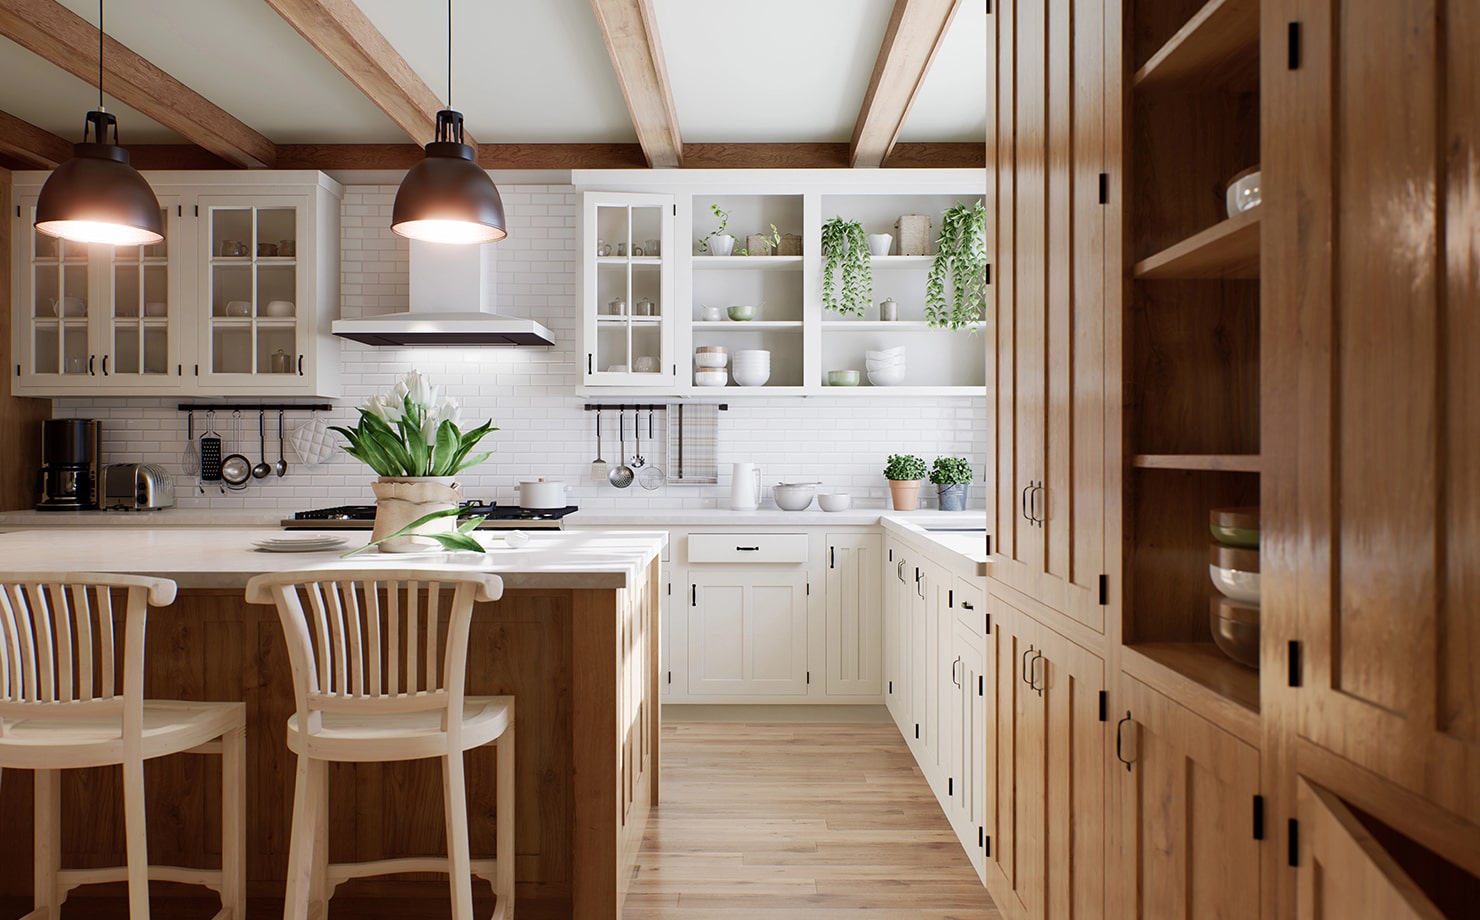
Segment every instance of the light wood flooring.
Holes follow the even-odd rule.
[[[843,724],[684,722],[665,720],[662,739],[661,805],[653,811],[625,905],[624,920],[942,920],[998,920],[999,916],[894,725],[885,722]]]

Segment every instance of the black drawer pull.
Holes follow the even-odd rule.
[[[757,546],[737,546],[736,549],[738,551],[759,551],[761,547]]]

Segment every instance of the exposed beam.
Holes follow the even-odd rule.
[[[277,153],[272,142],[120,43],[108,37],[104,53],[106,93],[236,166],[272,167]],[[98,78],[98,28],[53,0],[0,0],[0,34],[92,85]]]
[[[852,166],[861,168],[878,167],[884,164],[897,140],[902,125],[934,55],[946,32],[961,0],[896,0],[890,20],[851,140],[849,160]]]
[[[944,143],[897,143],[883,164],[884,168],[984,168],[986,164],[986,143]]]
[[[477,162],[487,170],[641,169],[646,166],[641,149],[637,144],[598,144],[483,144],[478,149]],[[407,169],[424,159],[423,148],[410,144],[321,144],[317,145],[283,145],[279,147],[279,169],[349,170],[358,169]]]
[[[683,166],[683,146],[650,0],[591,0],[592,5],[648,166],[658,168]]]
[[[841,143],[708,143],[684,145],[684,164],[686,168],[720,169],[725,168],[847,168],[848,146]]]
[[[352,0],[264,0],[274,10],[416,143],[422,146],[435,138],[435,113],[444,107],[442,100],[417,74]],[[465,133],[465,142],[476,147],[476,142]]]
[[[73,153],[73,144],[60,137],[5,112],[0,112],[0,152],[25,161],[29,166],[50,169],[71,158]]]

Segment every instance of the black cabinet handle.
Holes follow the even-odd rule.
[[[1128,710],[1125,716],[1117,722],[1116,735],[1116,756],[1119,761],[1124,763],[1128,772],[1132,770],[1132,761],[1126,759],[1122,754],[1122,730],[1126,723],[1131,721],[1131,714]]]
[[[96,376],[94,368],[95,355],[89,355],[88,372],[90,376]]]
[[[737,546],[736,549],[738,551],[759,551],[761,547],[757,546]]]
[[[962,660],[959,656],[952,664],[952,676],[953,684],[960,689],[962,685],[958,676],[958,667],[962,664]]]
[[[108,360],[109,356],[105,354],[102,360],[102,373],[104,377],[109,376],[108,365]]]
[[[1029,662],[1029,686],[1037,692],[1040,698],[1043,694],[1044,687],[1039,685],[1038,680],[1038,664],[1044,657],[1040,650]]]
[[[968,601],[963,600],[962,605],[963,609],[968,610],[974,610],[974,606]]]
[[[300,353],[297,360],[297,372],[300,377],[304,376],[303,365],[304,356]]]

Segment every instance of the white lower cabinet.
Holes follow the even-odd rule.
[[[884,691],[886,707],[902,732],[910,721],[909,683],[909,642],[907,609],[911,587],[905,576],[909,563],[905,546],[896,539],[888,538],[885,543],[881,594],[883,613]]]
[[[826,539],[827,566],[824,590],[825,602],[825,690],[828,695],[879,695],[882,687],[882,609],[879,578],[882,538],[876,534],[829,534]]]
[[[947,747],[947,814],[979,877],[984,880],[989,789],[996,770],[987,736],[996,728],[989,719],[988,694],[995,698],[995,661],[986,655],[986,643],[980,617],[969,615],[952,619],[951,651],[954,656],[950,664],[951,689],[941,735]]]
[[[694,567],[689,570],[687,632],[687,692],[692,696],[804,696],[808,691],[808,576],[802,567],[772,568],[745,566]]]

